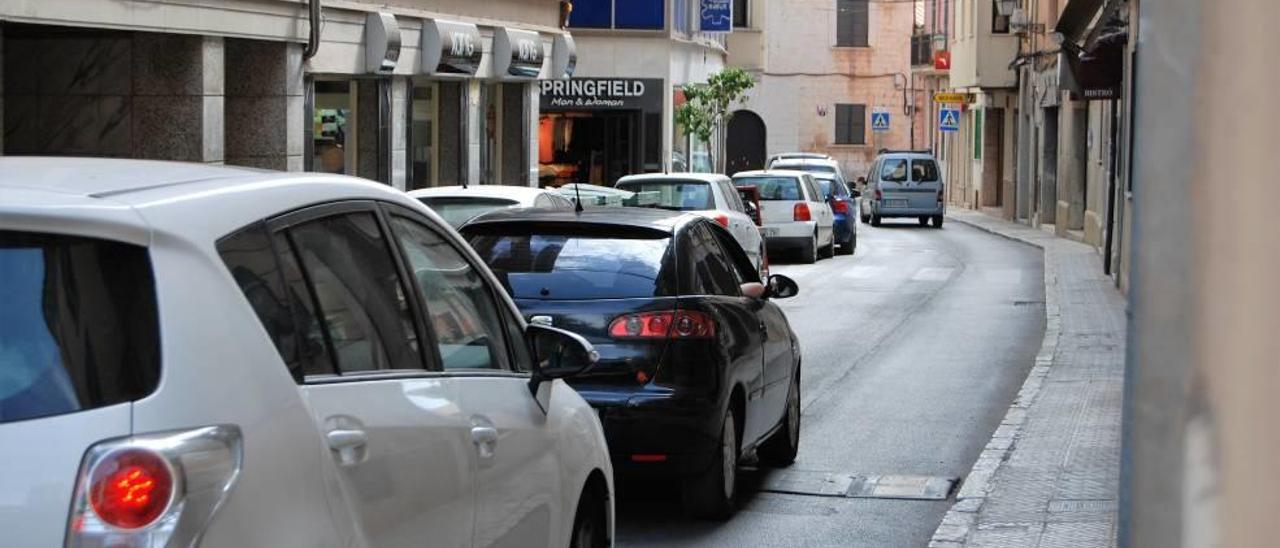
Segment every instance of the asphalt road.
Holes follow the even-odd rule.
[[[877,228],[861,225],[856,255],[823,260],[814,265],[775,264],[772,271],[794,277],[801,286],[800,296],[780,302],[803,344],[803,404],[801,448],[797,462],[784,474],[821,478],[826,474],[866,476],[899,475],[963,478],[1005,413],[1032,364],[1044,331],[1042,256],[1038,250],[953,222],[938,230],[901,222]],[[811,546],[924,547],[952,500],[913,500],[802,495],[760,491],[780,472],[746,470],[739,514],[722,524],[684,518],[673,487],[625,487],[617,508],[619,546]]]

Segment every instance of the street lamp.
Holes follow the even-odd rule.
[[[1012,15],[1017,7],[1018,0],[996,0],[996,7],[998,15],[1007,17]]]

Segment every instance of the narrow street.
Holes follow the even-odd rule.
[[[880,228],[861,225],[856,255],[823,260],[814,265],[775,264],[773,271],[791,276],[801,284],[801,295],[782,304],[804,347],[802,447],[797,462],[787,471],[744,472],[739,515],[724,523],[699,522],[682,516],[676,493],[632,487],[622,492],[618,507],[618,541],[622,546],[925,546],[951,502],[947,501],[843,496],[845,486],[837,482],[839,493],[787,494],[776,491],[808,492],[779,486],[811,486],[833,476],[924,476],[939,482],[963,478],[987,442],[1029,371],[1044,331],[1042,258],[1039,250],[953,222],[941,230],[917,227],[915,223],[891,222]]]

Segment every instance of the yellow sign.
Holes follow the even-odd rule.
[[[968,103],[972,102],[973,95],[962,93],[954,93],[940,92],[934,94],[934,103]]]

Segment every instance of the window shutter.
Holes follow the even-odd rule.
[[[869,31],[868,18],[868,0],[837,0],[837,46],[856,47],[868,45],[868,35]]]
[[[866,144],[866,109],[865,105],[851,105],[851,134],[849,144]]]
[[[850,126],[852,105],[840,105],[836,105],[835,130],[835,144],[846,144],[850,143],[851,137],[851,128]]]

